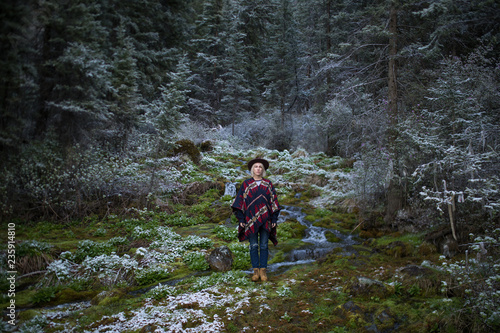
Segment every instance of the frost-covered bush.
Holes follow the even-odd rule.
[[[163,280],[169,277],[172,270],[169,266],[158,265],[153,267],[139,268],[135,271],[135,278],[139,285],[146,285],[151,284],[155,282]]]
[[[281,285],[276,291],[277,295],[281,297],[288,297],[292,296],[293,293],[290,287],[286,285]]]
[[[213,158],[208,156],[204,156],[200,163],[203,166],[211,170],[219,176],[220,178],[230,180],[236,179],[240,177],[243,170],[235,168],[233,164],[229,161],[218,161]]]
[[[121,236],[117,236],[112,238],[105,242],[113,246],[122,246],[126,244],[127,244],[128,241],[126,237]]]
[[[72,255],[71,259],[78,263],[83,261],[87,257],[93,257],[98,256],[104,254],[109,255],[114,252],[116,252],[119,246],[125,245],[127,241],[125,237],[115,237],[103,242],[98,242],[90,240],[83,240],[78,243],[76,252]]]
[[[104,254],[94,257],[87,257],[82,263],[82,273],[85,278],[94,279],[101,284],[105,286],[112,286],[121,282],[131,282],[135,271],[138,267],[138,264],[136,260],[127,255],[120,257],[115,254],[108,255]]]
[[[236,239],[237,235],[237,229],[233,227],[231,228],[220,225],[217,225],[213,230],[217,237],[227,241],[232,241]]]
[[[500,229],[497,228],[486,236],[478,236],[470,235],[473,241],[470,247],[471,252],[468,255],[466,259],[455,261],[446,260],[444,256],[441,257],[442,261],[441,270],[449,274],[449,281],[443,281],[442,288],[442,292],[454,294],[464,299],[463,309],[460,311],[461,315],[471,316],[479,330],[496,328],[500,330],[500,265],[498,261],[500,241]]]
[[[99,227],[101,228],[96,229],[94,233],[94,236],[97,237],[101,237],[106,235],[107,231],[105,228]]]
[[[54,261],[47,266],[46,271],[46,278],[51,279],[50,277],[52,276],[60,283],[65,283],[71,281],[79,271],[79,265],[76,264],[68,260],[64,259],[60,259]]]
[[[145,239],[150,240],[154,239],[158,241],[178,241],[183,238],[178,234],[174,232],[171,228],[165,227],[160,226],[152,229],[146,228],[140,226],[136,226],[132,233],[132,237],[136,239]]]
[[[143,257],[140,261],[141,265],[147,266],[151,266],[157,263],[160,264],[164,264],[171,263],[182,256],[185,251],[182,247],[175,245],[176,246],[165,247],[158,249],[152,248],[148,251],[145,252],[141,250]]]
[[[184,258],[184,261],[189,265],[191,269],[200,270],[204,270],[207,264],[205,260],[203,252],[187,252],[196,249],[205,249],[212,248],[214,245],[211,239],[194,235],[190,235],[184,238],[167,227],[159,227],[152,229],[144,229],[138,226],[134,230],[133,237],[141,237],[157,239],[150,244],[149,250],[139,248],[137,253],[142,257],[141,262],[146,265],[151,265],[155,262],[164,263],[169,263],[174,261],[179,258]]]
[[[45,328],[48,324],[49,323],[46,317],[44,316],[37,315],[37,316],[22,324],[17,332],[22,333],[41,333],[45,332]]]
[[[416,188],[414,201],[418,204],[433,206],[441,214],[448,217],[450,224],[470,223],[470,215],[476,215],[483,210],[497,214],[500,210],[499,180],[498,172],[500,165],[498,150],[500,127],[498,119],[498,102],[500,95],[498,88],[499,81],[498,66],[482,56],[488,51],[479,50],[470,54],[467,59],[452,58],[441,61],[439,75],[428,87],[426,99],[408,111],[407,118],[401,122],[398,143],[402,154],[401,163],[408,169],[412,183]],[[483,222],[487,222],[488,218],[480,217]]]
[[[210,128],[198,121],[194,121],[189,119],[185,119],[173,135],[174,140],[180,140],[187,139],[192,140],[195,144],[199,144],[206,140],[210,140],[214,138],[214,129]]]
[[[152,289],[147,292],[145,296],[149,298],[152,298],[156,300],[160,300],[168,296],[171,296],[177,294],[177,290],[174,287],[166,285],[159,284],[159,285]]]
[[[195,235],[189,235],[182,241],[182,245],[186,250],[190,250],[196,248],[200,248],[205,249],[212,248],[214,245],[212,240],[208,238]]]
[[[97,192],[107,189],[107,181],[113,177],[114,167],[121,167],[105,156],[99,148],[85,148],[74,146],[68,149],[63,149],[53,137],[48,136],[44,141],[34,142],[20,147],[21,153],[15,156],[16,160],[9,163],[10,168],[4,170],[0,175],[0,182],[6,186],[0,188],[0,196],[4,213],[18,211],[22,212],[24,207],[19,206],[19,202],[30,203],[32,207],[40,207],[40,210],[35,212],[41,216],[45,214],[53,214],[57,216],[71,216],[80,210],[82,203],[91,200],[97,199]]]

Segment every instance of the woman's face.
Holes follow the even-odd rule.
[[[262,176],[264,169],[263,165],[260,163],[256,163],[252,166],[252,170],[255,177],[262,177]]]

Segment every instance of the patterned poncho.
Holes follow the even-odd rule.
[[[241,186],[231,207],[236,214],[244,217],[245,227],[239,226],[238,233],[238,237],[240,241],[248,240],[248,236],[257,232],[262,225],[270,234],[269,238],[275,246],[277,245],[276,228],[271,228],[271,222],[272,216],[277,217],[281,208],[279,204],[275,190],[271,182],[267,179],[262,179],[261,184],[257,186],[257,182],[252,178],[244,181]]]

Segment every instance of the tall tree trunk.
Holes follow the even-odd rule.
[[[389,40],[389,57],[388,80],[388,87],[389,113],[391,130],[390,140],[390,144],[393,148],[395,139],[395,132],[394,130],[398,121],[398,111],[397,100],[398,96],[397,89],[397,64],[396,60],[397,52],[397,10],[394,0],[391,4],[390,14],[389,31],[390,35]]]
[[[392,1],[390,10],[389,31],[389,57],[388,80],[388,114],[390,121],[388,132],[388,144],[392,159],[388,188],[387,195],[387,203],[385,220],[389,222],[393,220],[396,212],[402,208],[403,204],[403,192],[400,184],[394,174],[398,172],[398,155],[396,147],[397,130],[396,127],[398,123],[398,108],[397,101],[398,97],[397,86],[397,64],[396,60],[397,52],[397,5],[396,1]]]
[[[39,67],[40,79],[39,84],[40,90],[40,94],[38,108],[38,113],[36,119],[34,134],[35,138],[40,139],[44,137],[48,128],[49,112],[46,102],[48,101],[53,85],[49,83],[47,78],[49,74],[46,67],[47,66],[46,62],[49,60],[50,54],[50,49],[51,29],[50,25],[46,25],[44,29],[43,35],[42,56],[38,65]]]

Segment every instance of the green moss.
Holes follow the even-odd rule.
[[[350,260],[347,258],[336,255],[334,255],[332,256],[334,260],[332,262],[333,266],[337,269],[345,269],[354,270],[355,268],[356,267],[352,265]]]
[[[326,240],[332,243],[336,243],[341,242],[341,239],[336,236],[333,232],[327,231],[325,234]]]
[[[40,311],[32,309],[28,309],[19,312],[18,319],[21,322],[25,322],[30,320],[34,318],[38,315],[40,315]]]
[[[268,263],[271,264],[282,262],[286,261],[285,260],[285,253],[282,251],[278,251],[269,261]]]
[[[56,294],[56,298],[54,303],[57,304],[62,304],[71,303],[84,300],[88,300],[94,297],[97,292],[98,291],[75,291],[74,289],[70,288],[64,288]]]
[[[16,292],[15,296],[16,302],[16,307],[21,308],[25,308],[29,307],[33,305],[32,300],[33,296],[36,294],[37,290],[32,287],[30,287],[30,288]],[[1,308],[4,309],[9,305],[10,299],[6,298],[0,305]]]
[[[279,243],[276,248],[286,253],[301,246],[306,245],[301,239],[297,239],[293,238],[294,239],[289,239],[283,242],[279,242],[281,241],[278,239]]]
[[[314,223],[316,221],[317,221],[318,218],[314,215],[306,215],[304,218],[304,220],[309,222]]]
[[[414,234],[406,233],[408,234],[396,234],[398,233],[390,235],[383,236],[377,239],[376,244],[379,245],[387,245],[395,241],[399,241],[403,242],[408,243],[414,246],[420,245],[423,241],[424,233]]]
[[[121,301],[123,300],[123,298],[120,294],[120,296],[106,297],[97,305],[101,306],[108,306]]]

